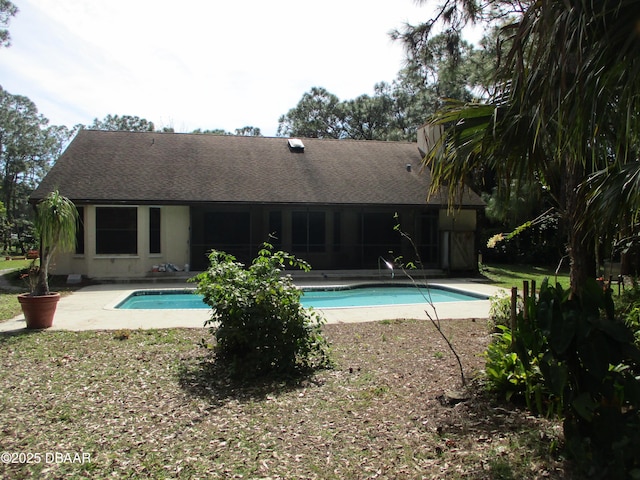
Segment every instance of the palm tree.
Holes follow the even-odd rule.
[[[497,92],[486,104],[465,104],[450,102],[430,119],[433,124],[443,126],[445,133],[424,159],[433,174],[432,190],[448,185],[451,202],[473,168],[488,167],[505,179],[529,179],[538,174],[554,196],[568,232],[567,247],[571,263],[572,292],[577,293],[591,273],[595,225],[600,221],[585,214],[587,208],[599,204],[598,196],[589,191],[588,180],[591,174],[616,166],[638,165],[632,147],[637,136],[640,105],[640,38],[637,28],[640,10],[636,0],[545,0],[529,4],[519,20],[502,29],[510,40],[503,66],[496,74]],[[448,0],[447,4],[471,4],[470,0]],[[615,212],[627,211],[621,204]]]
[[[75,248],[76,240],[76,229],[78,214],[76,207],[69,199],[62,196],[57,190],[50,193],[36,205],[35,228],[40,240],[40,267],[38,273],[38,280],[32,295],[34,296],[49,295],[48,273],[51,259],[56,251],[71,251]]]

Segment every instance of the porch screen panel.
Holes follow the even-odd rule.
[[[333,221],[333,251],[336,252],[341,251],[342,247],[342,239],[341,220],[341,216],[340,212],[334,212]]]
[[[439,262],[439,240],[438,217],[438,211],[422,213],[419,218],[419,231],[418,248],[420,256],[425,268],[433,268],[438,266]]]
[[[368,213],[366,212],[361,214],[361,236],[362,263],[365,268],[376,268],[380,256],[388,260],[393,256],[388,252],[392,251],[394,255],[399,255],[401,248],[401,236],[394,228],[398,221],[392,212],[374,212]]]
[[[292,247],[295,252],[324,252],[326,248],[326,241],[325,234],[326,230],[325,217],[325,212],[292,212]]]
[[[138,254],[137,239],[137,207],[96,207],[96,254]]]
[[[251,260],[251,235],[250,212],[222,212],[210,211],[205,213],[204,218],[204,243],[208,249],[214,249],[221,250],[233,255],[240,261],[245,263]]]
[[[277,250],[282,248],[282,211],[270,211],[269,214],[269,230],[268,234],[274,236],[275,238],[270,237],[269,241]]]

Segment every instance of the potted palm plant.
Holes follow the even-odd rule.
[[[35,277],[31,283],[32,287],[30,292],[18,296],[27,324],[27,328],[34,329],[48,328],[52,326],[56,307],[61,295],[56,292],[50,293],[48,279],[50,262],[56,251],[74,251],[76,239],[76,229],[78,212],[72,201],[62,195],[57,190],[50,193],[35,206],[35,226],[36,234],[39,240],[39,267],[31,269],[30,273]]]

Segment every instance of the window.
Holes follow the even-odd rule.
[[[292,212],[292,247],[295,252],[325,252],[325,212]]]
[[[78,216],[77,220],[76,231],[76,242],[75,253],[78,255],[83,255],[85,252],[84,219],[84,207],[77,207]]]
[[[96,254],[138,254],[137,241],[137,207],[96,207]]]
[[[150,207],[149,210],[149,253],[153,254],[157,254],[161,253],[161,209],[156,207]]]

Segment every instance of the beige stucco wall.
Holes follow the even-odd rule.
[[[188,206],[158,206],[161,210],[161,254],[149,254],[149,205],[138,206],[138,255],[99,255],[95,253],[96,206],[84,206],[85,216],[85,251],[84,255],[68,254],[56,256],[53,274],[80,274],[94,279],[141,278],[149,276],[154,265],[171,263],[183,268],[190,260],[190,210]],[[438,227],[440,239],[440,266],[445,269],[466,270],[477,268],[475,237],[477,212],[472,209],[448,211],[441,208],[438,218]],[[334,251],[331,247],[326,252],[309,254],[304,257],[317,269],[329,268],[325,265],[348,265],[353,259],[360,257],[358,211],[345,209],[340,212],[340,236],[344,247]],[[291,209],[282,209],[282,250],[291,251]],[[408,210],[401,213],[403,231],[410,231],[416,221],[415,214]],[[327,218],[326,245],[332,245],[335,212],[330,212]],[[264,229],[254,225],[252,229],[256,246],[266,239]],[[268,213],[266,209],[264,214],[255,216],[268,223]],[[409,259],[414,252],[398,252]],[[403,243],[404,248],[410,247]]]
[[[149,206],[138,206],[138,255],[100,255],[96,254],[95,228],[96,206],[84,206],[85,214],[85,251],[84,255],[68,254],[56,255],[53,273],[65,275],[70,274],[81,274],[90,278],[108,279],[113,278],[139,278],[147,276],[155,265],[171,263],[183,269],[189,261],[189,206],[160,206],[161,210],[161,254],[149,254]]]
[[[476,210],[464,209],[449,211],[442,209],[439,216],[439,229],[441,233],[441,262],[442,268],[454,271],[475,270],[477,267],[477,261],[475,239],[475,234],[477,223],[477,214]]]
[[[475,231],[477,220],[477,210],[467,209],[454,210],[450,212],[445,209],[441,209],[439,213],[439,230],[444,231]]]
[[[420,151],[427,153],[434,147],[442,135],[443,130],[443,126],[425,124],[417,129],[417,145]]]

